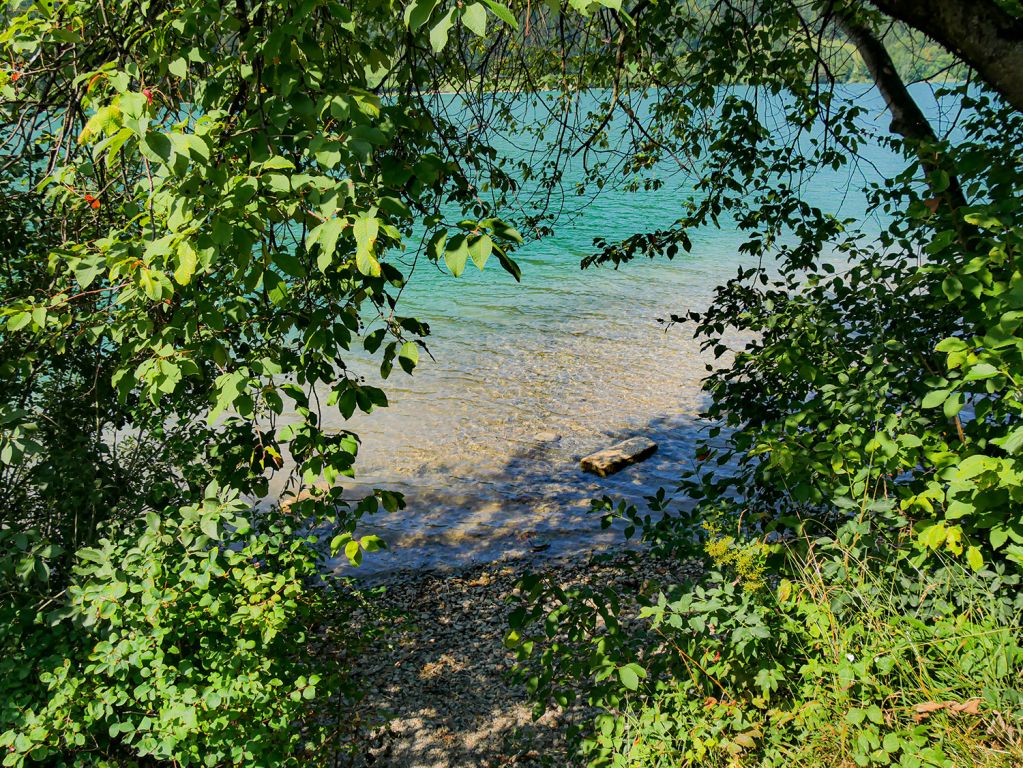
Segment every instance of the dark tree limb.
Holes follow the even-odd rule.
[[[897,70],[883,42],[867,24],[850,14],[840,15],[837,21],[855,45],[884,99],[892,118],[890,130],[917,145],[921,164],[928,174],[937,169],[937,158],[933,146],[938,140],[930,123],[908,90]],[[966,201],[958,181],[953,176],[947,189],[940,193],[954,210],[965,206]]]
[[[884,44],[873,30],[865,23],[851,16],[839,17],[839,24],[854,44],[883,97],[892,117],[891,130],[905,138],[918,141],[936,141],[936,136],[931,125],[911,95],[896,68]]]
[[[1023,19],[1008,12],[992,0],[868,0],[872,5],[885,14],[921,31],[961,58],[992,88],[1018,110],[1023,111]]]

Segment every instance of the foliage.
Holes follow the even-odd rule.
[[[289,763],[319,745],[324,734],[295,724],[307,721],[318,687],[339,691],[339,668],[294,652],[296,645],[309,648],[329,594],[309,585],[319,558],[312,536],[298,536],[288,518],[264,519],[257,533],[242,516],[249,507],[234,494],[210,489],[204,503],[159,515],[150,511],[144,524],[78,552],[73,581],[64,600],[42,611],[29,597],[47,595],[44,553],[24,534],[4,535],[5,561],[15,566],[4,574],[4,590],[19,601],[5,607],[0,631],[6,652],[2,664],[4,721],[13,725],[0,739],[8,754],[5,765],[22,765],[25,758],[63,765],[121,765],[145,758],[197,765]]]
[[[747,533],[740,539],[704,533],[681,546],[676,538],[673,558],[690,557],[702,565],[693,579],[648,586],[635,601],[591,586],[564,591],[551,581],[532,576],[523,581],[523,603],[513,614],[513,645],[518,649],[521,674],[539,702],[568,704],[579,696],[601,711],[579,745],[589,764],[622,766],[789,765],[1011,766],[1023,758],[1023,737],[1018,724],[1023,712],[1023,641],[1018,632],[1023,605],[1018,592],[1020,577],[999,566],[977,574],[954,563],[923,572],[894,555],[886,534],[865,522],[844,524],[835,538],[819,538],[807,549],[785,546],[791,579],[774,576],[772,584],[750,583],[742,563],[765,544]],[[692,516],[686,515],[688,530],[700,529]]]
[[[1021,116],[982,85],[953,85],[938,93],[942,111],[956,122],[944,133],[906,125],[889,93],[894,133],[879,136],[859,99],[834,87],[833,49],[821,41],[852,18],[879,37],[886,21],[855,3],[758,2],[720,4],[699,20],[680,5],[649,7],[635,36],[625,30],[619,44],[630,77],[664,74],[625,168],[651,181],[669,161],[692,175],[693,188],[674,227],[598,244],[585,266],[689,252],[700,227],[735,227],[746,236],[740,250],[750,265],[717,290],[708,307],[678,314],[719,362],[708,367],[710,433],[696,451],[697,469],[682,478],[675,503],[661,494],[647,515],[609,501],[597,506],[606,515],[622,515],[670,563],[695,555],[708,571],[702,579],[648,585],[637,597],[594,586],[570,593],[527,578],[525,603],[513,614],[509,642],[519,649],[521,671],[541,706],[569,703],[576,694],[603,711],[581,742],[596,765],[739,765],[819,764],[1008,765],[1019,760],[1019,606],[1013,598],[1023,561],[1023,499],[1020,495],[1020,298]],[[858,174],[864,146],[878,142],[905,160],[905,172],[866,186],[866,206],[812,205],[803,188],[821,169]],[[679,33],[700,42],[676,57],[673,39]],[[677,71],[696,73],[678,87],[670,78]]]
[[[976,88],[961,85],[941,92],[944,106],[964,114],[950,137],[890,136],[879,139],[907,159],[905,173],[870,187],[867,208],[856,218],[808,204],[790,179],[823,168],[844,169],[858,162],[858,149],[873,138],[860,105],[834,91],[809,90],[801,73],[817,58],[813,49],[780,49],[800,23],[799,15],[769,3],[753,4],[763,34],[740,63],[725,58],[737,18],[726,14],[705,33],[722,37],[721,44],[699,50],[708,78],[698,91],[668,92],[658,100],[649,132],[665,144],[659,152],[701,158],[695,190],[684,216],[668,231],[638,234],[621,243],[605,243],[589,263],[621,263],[640,254],[673,254],[692,247],[689,231],[730,221],[748,236],[740,250],[755,264],[718,289],[709,309],[673,318],[692,325],[707,350],[729,362],[712,370],[706,386],[713,399],[708,415],[728,431],[726,445],[714,444],[719,428],[698,452],[711,466],[738,463],[740,471],[707,473],[683,486],[699,500],[739,499],[750,521],[799,530],[868,499],[890,499],[899,504],[923,549],[943,548],[980,568],[987,557],[1021,558],[1019,504],[1017,346],[1019,247],[1013,218],[1021,188],[1016,159],[1022,125],[1015,111]],[[736,67],[766,91],[785,93],[781,115],[758,103],[755,91],[716,90],[715,78],[734,76]],[[872,216],[884,221],[880,233],[869,231]],[[779,120],[786,130],[770,129]]]
[[[658,155],[699,158],[694,194],[685,202],[686,213],[667,231],[638,234],[621,243],[605,243],[587,263],[622,263],[638,255],[675,254],[692,248],[691,231],[732,222],[748,237],[740,249],[753,265],[719,288],[709,308],[672,318],[690,323],[706,349],[729,362],[710,370],[708,416],[728,431],[726,445],[715,444],[720,427],[697,452],[712,466],[739,463],[739,471],[708,473],[683,487],[698,500],[739,499],[748,520],[799,530],[865,499],[892,499],[900,505],[924,550],[941,548],[966,557],[977,570],[988,557],[1020,559],[1019,425],[1016,327],[1019,304],[1019,245],[1014,218],[1021,189],[1017,159],[1023,125],[1016,112],[979,88],[959,85],[938,93],[945,110],[962,116],[950,136],[875,136],[855,98],[808,86],[803,73],[819,63],[816,49],[783,45],[797,33],[804,19],[785,3],[751,3],[748,17],[726,12],[703,31],[708,41],[687,62],[707,74],[700,86],[659,94],[647,132],[659,142]],[[868,206],[856,216],[807,204],[795,179],[811,177],[818,168],[855,170],[863,143],[878,140],[907,159],[905,172],[868,188]],[[758,91],[718,87],[739,75],[765,92],[784,94],[778,111],[758,101]],[[742,39],[744,57],[733,58],[740,22],[760,29],[757,40]],[[880,232],[871,230],[871,219],[883,221]]]
[[[981,576],[1022,558],[1019,407],[1019,116],[982,89],[958,88],[948,94],[968,115],[956,136],[889,140],[907,159],[906,173],[872,190],[872,210],[890,218],[879,242],[847,219],[804,203],[796,179],[821,167],[848,168],[868,135],[860,105],[836,97],[842,12],[881,26],[861,5],[829,2],[641,3],[628,14],[617,0],[583,0],[510,10],[499,2],[268,0],[31,4],[10,0],[4,4],[0,114],[4,127],[0,353],[0,527],[3,546],[3,737],[8,765],[33,757],[64,764],[294,764],[312,761],[332,732],[313,704],[340,693],[340,672],[314,651],[334,597],[323,575],[326,558],[342,553],[354,564],[381,543],[356,531],[361,516],[402,504],[383,490],[353,503],[336,484],[354,473],[359,438],[324,426],[328,408],[346,418],[387,405],[385,393],[347,365],[355,355],[378,355],[381,376],[414,371],[430,328],[399,312],[398,299],[420,258],[460,275],[470,260],[481,270],[492,256],[518,278],[510,252],[523,237],[497,216],[517,206],[520,190],[540,203],[521,218],[542,234],[568,148],[560,147],[536,169],[506,167],[489,142],[501,127],[563,143],[579,86],[608,84],[600,108],[581,117],[581,161],[596,189],[619,173],[635,186],[652,185],[665,157],[697,175],[696,190],[675,228],[601,246],[594,263],[689,250],[691,229],[734,222],[748,237],[743,252],[779,265],[753,267],[722,287],[708,310],[688,318],[717,355],[742,338],[733,360],[708,382],[726,443],[700,449],[728,471],[699,473],[683,486],[703,513],[744,521],[736,536],[712,544],[719,566],[742,568],[740,584],[711,583],[696,606],[665,601],[659,630],[682,612],[738,605],[734,643],[763,656],[768,678],[751,682],[730,666],[739,690],[764,692],[772,681],[798,701],[798,670],[816,661],[823,675],[842,678],[837,663],[797,622],[806,615],[767,601],[783,571],[765,536],[779,536],[806,559],[820,537],[859,509],[867,526],[885,525],[901,555],[962,557]],[[646,635],[626,632],[613,594],[599,614],[600,701],[617,708],[610,690],[665,683],[646,670]],[[479,100],[440,100],[435,91],[447,84],[561,89],[536,125],[513,110],[515,98],[478,113]],[[637,523],[668,552],[695,534],[666,520]],[[599,627],[596,617],[567,609],[554,615],[583,644]],[[616,109],[627,115],[629,147],[620,155],[608,137]],[[632,106],[647,87],[656,87],[655,105],[641,121]],[[879,690],[863,688],[826,706],[862,706]],[[777,98],[780,114],[765,114],[759,91]],[[920,639],[898,622],[892,636]],[[541,657],[556,670],[560,648]],[[985,614],[976,626],[1002,632]],[[907,563],[871,554],[897,570]],[[829,575],[820,590],[845,583]]]
[[[0,528],[5,554],[0,648],[4,658],[1,732],[8,765],[39,757],[50,764],[307,764],[332,732],[321,703],[343,694],[332,656],[316,653],[327,615],[342,623],[347,611],[324,567],[339,552],[355,563],[381,543],[355,531],[360,516],[403,504],[399,496],[382,490],[357,503],[343,499],[338,480],[353,474],[359,438],[323,426],[328,408],[345,419],[387,405],[383,391],[350,370],[345,359],[375,353],[384,379],[396,365],[411,374],[430,329],[397,311],[396,301],[420,254],[458,274],[470,258],[481,270],[491,256],[517,275],[508,252],[522,237],[493,214],[512,182],[425,107],[418,88],[430,85],[420,59],[438,54],[453,35],[480,34],[493,14],[512,22],[502,4],[489,2],[460,9],[370,1],[350,6],[324,0],[262,2],[28,3],[12,0],[3,7],[0,119],[4,126],[0,355]]]
[[[975,114],[964,123],[961,143],[925,149],[945,159],[972,201],[968,208],[953,209],[913,187],[922,165],[914,161],[901,177],[874,191],[877,203],[893,219],[875,249],[864,236],[843,234],[835,246],[850,265],[839,273],[828,262],[801,263],[804,255],[823,251],[822,232],[803,229],[799,246],[780,248],[787,276],[771,282],[761,270],[744,274],[721,289],[718,302],[697,323],[711,346],[721,342],[716,333],[726,319],[741,333],[757,338],[738,354],[732,366],[715,374],[709,384],[715,399],[710,414],[737,428],[730,441],[748,460],[749,473],[704,485],[704,495],[714,499],[744,481],[753,513],[786,526],[801,526],[823,510],[852,508],[863,498],[887,498],[897,502],[916,532],[918,547],[965,555],[976,570],[992,555],[1019,562],[1021,534],[1016,436],[1019,429],[1017,373],[1014,369],[1019,243],[1001,222],[1019,194],[1019,175],[1003,163],[1018,144],[1019,116],[960,90],[951,93]],[[949,173],[937,168],[930,175],[939,196],[948,190]],[[765,241],[753,239],[747,246],[753,254],[765,253]]]

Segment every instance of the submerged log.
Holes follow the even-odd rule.
[[[619,471],[627,466],[642,461],[654,454],[658,447],[656,443],[646,437],[635,437],[609,447],[582,459],[580,465],[583,470],[604,477]]]

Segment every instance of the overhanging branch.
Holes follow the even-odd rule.
[[[882,95],[892,117],[891,130],[918,145],[921,164],[928,173],[936,169],[938,160],[929,146],[937,141],[933,128],[908,90],[883,43],[869,26],[851,15],[841,15],[837,21],[855,45]],[[953,209],[965,206],[966,202],[961,188],[956,179],[952,178],[947,189],[941,193]]]
[[[1023,111],[1023,19],[1011,14],[992,0],[868,0],[872,5],[882,12],[913,27],[931,37],[974,69],[981,78],[1018,110]]]

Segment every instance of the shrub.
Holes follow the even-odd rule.
[[[394,3],[273,0],[266,2],[7,2],[0,42],[0,122],[4,126],[0,226],[0,579],[0,732],[7,765],[34,759],[65,765],[283,765],[309,762],[329,731],[321,705],[344,696],[335,659],[358,650],[357,632],[336,632],[337,654],[319,652],[325,618],[344,626],[345,602],[323,571],[324,541],[355,564],[381,542],[354,534],[359,516],[402,501],[382,491],[349,506],[338,483],[352,474],[359,443],[354,433],[324,427],[328,409],[343,419],[387,405],[386,395],[348,367],[352,348],[378,353],[382,378],[396,366],[411,374],[430,329],[395,310],[407,276],[398,258],[415,235],[430,243],[425,257],[459,273],[470,259],[481,268],[491,255],[517,276],[507,251],[523,238],[493,215],[512,182],[486,155],[464,149],[477,141],[430,114],[417,89],[432,87],[419,53],[436,58],[456,21],[480,35],[491,12],[511,18],[500,3],[449,12],[427,25],[436,3],[405,16]],[[484,201],[477,190],[490,184],[498,200]]]
[[[203,503],[159,515],[150,512],[144,524],[119,531],[78,552],[67,592],[53,598],[46,594],[46,562],[52,551],[36,548],[25,534],[4,532],[4,591],[20,599],[5,606],[0,625],[0,698],[8,730],[0,736],[0,745],[9,750],[4,765],[21,765],[28,758],[53,765],[112,766],[157,760],[182,765],[305,765],[337,724],[309,710],[319,689],[340,693],[342,678],[336,655],[313,652],[329,607],[339,609],[340,593],[319,582],[321,554],[314,536],[302,535],[285,514],[264,514],[252,526],[243,516],[249,508],[237,495],[210,488]]]
[[[709,535],[705,527],[683,547],[706,568],[694,581],[660,584],[635,600],[586,587],[567,592],[535,576],[524,580],[526,601],[513,616],[521,674],[541,705],[570,702],[579,696],[602,711],[578,742],[582,754],[593,766],[776,766],[791,765],[1010,766],[1023,759],[1023,637],[1020,632],[1023,604],[1018,575],[996,566],[976,573],[953,562],[919,569],[893,553],[876,529],[850,522],[833,538],[776,545],[775,554],[787,558],[790,578],[750,579],[749,562],[766,547],[758,537]]]

